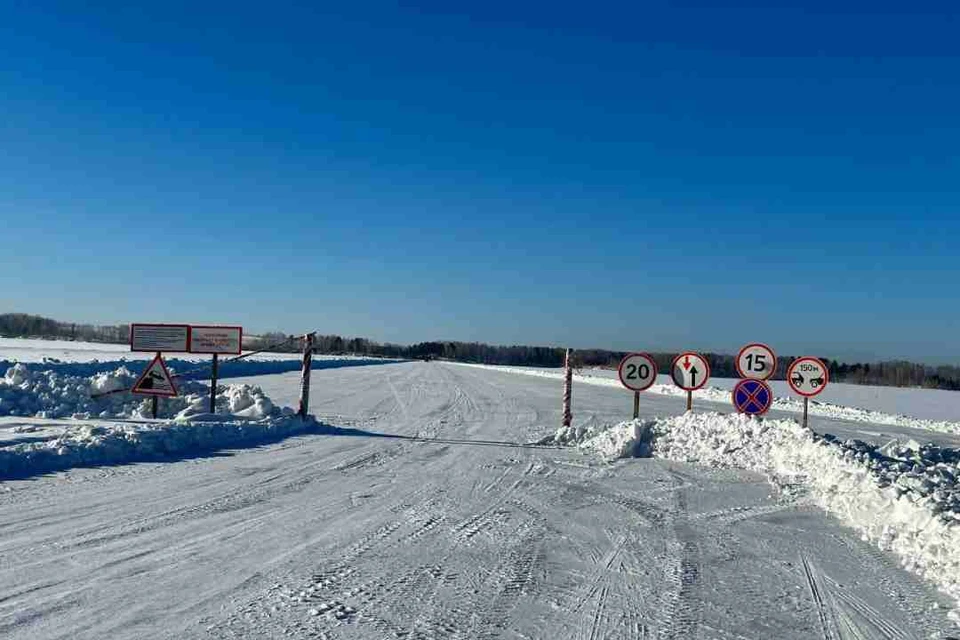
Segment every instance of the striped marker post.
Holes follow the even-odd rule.
[[[563,397],[563,412],[562,425],[565,427],[570,427],[572,419],[571,408],[572,386],[571,350],[567,348],[565,358],[565,363]]]

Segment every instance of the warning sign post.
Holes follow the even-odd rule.
[[[152,417],[157,418],[158,398],[162,396],[175,398],[178,394],[172,378],[163,360],[161,352],[157,352],[154,358],[135,383],[131,390],[133,394],[148,395],[153,397],[152,408]]]
[[[192,325],[190,329],[190,337],[189,352],[197,354],[212,354],[212,371],[209,410],[211,414],[216,413],[216,396],[220,354],[240,355],[242,348],[242,326],[220,326]]]
[[[710,376],[710,368],[707,359],[699,353],[688,351],[680,354],[674,359],[671,369],[671,377],[676,385],[687,392],[687,411],[692,411],[692,392],[705,386]]]

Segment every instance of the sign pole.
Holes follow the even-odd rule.
[[[152,398],[152,417],[156,420],[158,413],[158,396],[154,395]],[[158,358],[162,357],[161,351],[156,353],[156,357]]]
[[[687,393],[687,408],[686,406],[687,411],[692,411],[692,391],[688,390]]]
[[[633,415],[634,420],[639,417],[639,408],[640,392],[635,390],[634,394]]]
[[[809,398],[804,396],[803,420],[803,427],[806,428],[808,427],[808,408]]]
[[[216,414],[216,400],[218,376],[218,354],[214,353],[212,357],[212,377],[211,382],[210,405],[210,414]]]
[[[309,401],[310,383],[310,378],[314,333],[309,333],[304,336],[303,361],[301,376],[301,383],[299,407],[298,413],[303,420],[307,419]]]
[[[570,358],[571,352],[568,348],[565,355],[563,396],[562,403],[562,426],[569,427],[572,421],[571,405],[572,395],[572,372]]]

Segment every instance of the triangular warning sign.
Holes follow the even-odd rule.
[[[174,397],[178,395],[177,390],[162,358],[161,354],[158,353],[150,364],[141,375],[131,390],[131,392],[137,394]]]

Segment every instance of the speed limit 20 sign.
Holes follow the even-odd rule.
[[[625,388],[636,392],[643,391],[651,387],[656,381],[658,372],[656,363],[650,355],[643,353],[632,353],[623,358],[618,368],[619,379]]]
[[[777,367],[777,359],[775,354],[769,346],[761,343],[753,343],[743,347],[738,354],[736,362],[737,372],[741,378],[759,380],[767,380],[773,376]]]

